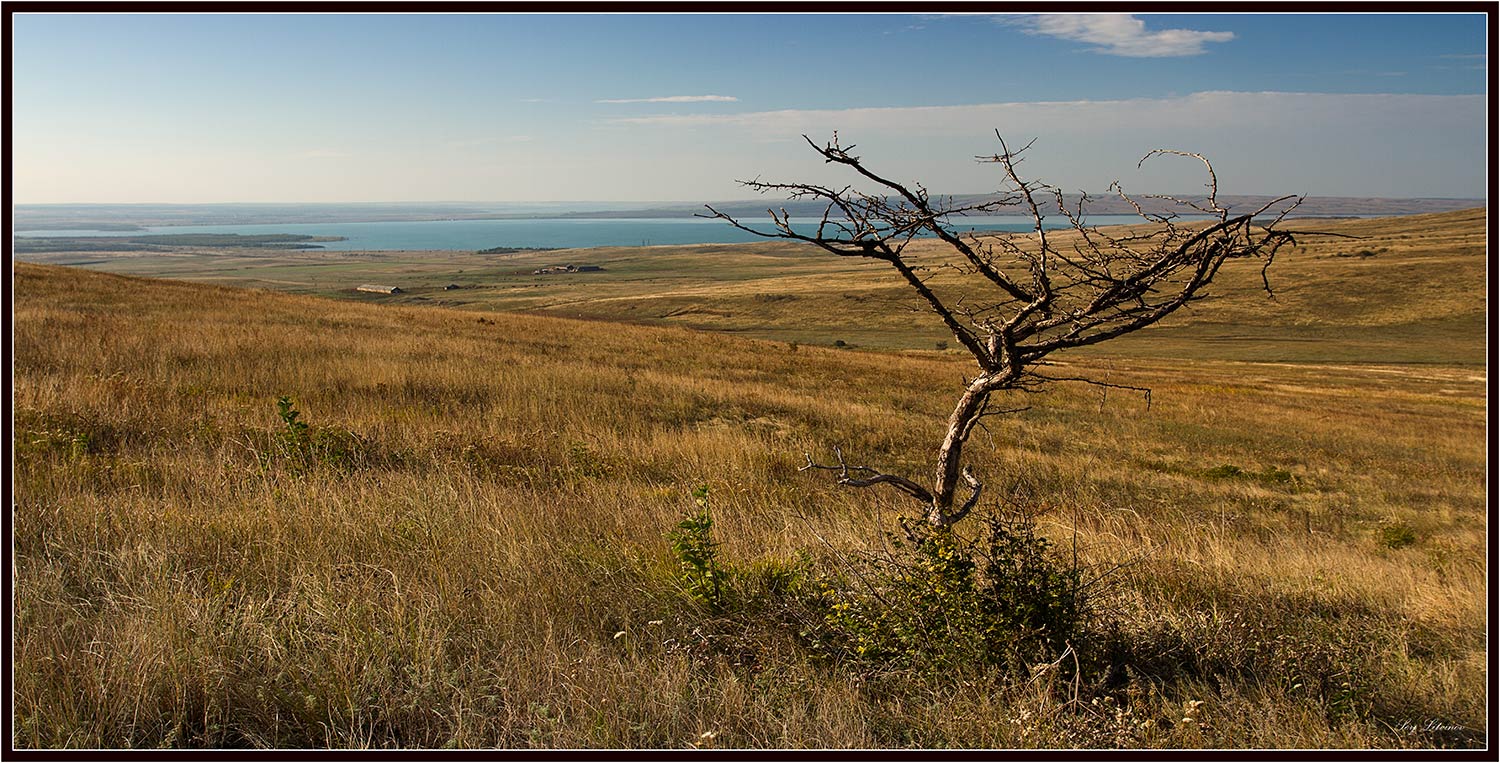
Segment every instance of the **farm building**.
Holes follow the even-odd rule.
[[[581,265],[567,264],[540,268],[533,271],[533,275],[543,275],[563,273],[590,272],[596,272],[604,270],[601,266],[593,265]]]
[[[360,292],[378,293],[385,294],[399,294],[403,291],[400,287],[370,284],[362,284],[355,289]]]

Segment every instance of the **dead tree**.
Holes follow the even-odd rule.
[[[999,165],[1005,174],[1000,193],[979,202],[958,203],[951,197],[933,197],[920,184],[904,185],[872,171],[836,137],[823,147],[802,136],[827,163],[845,166],[876,192],[798,183],[741,181],[761,193],[785,193],[790,200],[814,200],[824,209],[815,222],[795,225],[786,210],[768,210],[774,231],[756,230],[709,206],[709,214],[756,236],[805,242],[835,255],[887,262],[939,318],[978,364],[978,374],[965,381],[938,448],[931,487],[868,467],[849,465],[836,447],[837,464],[817,464],[809,454],[805,469],[833,469],[840,484],[860,487],[887,484],[920,502],[930,525],[945,528],[965,517],[977,503],[984,485],[963,460],[964,445],[984,417],[1008,411],[991,409],[991,397],[997,392],[1034,389],[1048,381],[1095,381],[1043,374],[1044,359],[1058,351],[1101,343],[1149,326],[1203,296],[1222,265],[1230,259],[1259,258],[1262,280],[1278,249],[1293,237],[1276,226],[1302,199],[1288,195],[1256,210],[1232,215],[1217,199],[1217,180],[1210,162],[1200,154],[1162,149],[1151,151],[1140,162],[1165,154],[1199,159],[1207,170],[1206,197],[1185,199],[1156,195],[1131,198],[1115,182],[1110,189],[1133,207],[1146,225],[1105,231],[1084,223],[1085,194],[1070,211],[1059,188],[1022,178],[1016,169],[1027,146],[1012,152],[998,133],[1000,153],[975,158]],[[1020,234],[977,235],[954,232],[964,215],[998,214],[1014,208],[1031,219],[1031,230]],[[1053,230],[1044,224],[1044,205],[1067,220],[1067,228]],[[930,265],[931,243],[912,248],[913,241],[935,239],[943,256]],[[1148,198],[1175,211],[1149,212],[1141,203]],[[955,507],[960,482],[971,492]],[[933,279],[944,270],[955,271],[958,278]],[[1280,211],[1267,221],[1259,219],[1279,205]],[[1208,218],[1185,221],[1184,214]]]

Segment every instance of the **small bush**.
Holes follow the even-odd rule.
[[[849,346],[844,340],[840,339],[834,341],[834,346],[840,348],[845,348]]]
[[[755,561],[743,570],[732,570],[731,579],[736,589],[746,601],[760,600],[770,604],[782,604],[799,596],[804,589],[812,562],[808,554],[804,550],[791,559],[769,558]]]
[[[1295,482],[1295,477],[1290,471],[1274,466],[1270,466],[1259,472],[1247,471],[1241,467],[1231,464],[1224,464],[1219,466],[1208,469],[1203,472],[1204,476],[1214,479],[1233,479],[1238,478],[1253,479],[1268,484],[1287,484]]]
[[[614,466],[610,462],[599,450],[582,441],[571,441],[568,446],[568,463],[578,475],[591,478],[604,478],[610,476],[614,470]]]
[[[1383,527],[1380,532],[1379,539],[1381,545],[1391,549],[1401,549],[1416,543],[1417,537],[1415,530],[1405,523],[1395,523]]]
[[[713,536],[706,485],[693,491],[698,510],[667,535],[678,563],[681,591],[705,607],[713,619],[700,623],[732,641],[742,631],[781,627],[815,655],[870,675],[900,671],[939,677],[980,668],[1023,673],[1038,662],[1054,660],[1075,643],[1084,626],[1087,602],[1078,565],[1063,558],[1027,517],[987,516],[977,537],[969,538],[918,520],[902,520],[902,532],[888,534],[889,548],[882,554],[864,556],[838,570],[816,569],[806,552],[793,559],[763,559],[740,569],[721,560]]]
[[[310,442],[309,427],[307,423],[298,420],[301,415],[299,411],[295,410],[293,401],[287,396],[280,396],[276,402],[278,414],[287,428],[280,435],[281,441],[291,449],[305,448]]]
[[[75,460],[87,455],[99,453],[107,449],[103,445],[107,438],[100,436],[100,429],[84,423],[82,417],[55,417],[38,422],[16,423],[14,441],[17,454],[25,455],[48,452],[57,453]]]
[[[1055,657],[1065,651],[1083,627],[1086,603],[1078,566],[1063,560],[1027,518],[1006,519],[991,515],[978,538],[966,539],[947,529],[935,529],[921,522],[903,522],[904,538],[891,536],[892,551],[821,585],[822,623],[807,635],[813,647],[826,656],[877,671],[908,670],[922,673],[978,666],[1015,670]]]
[[[1289,483],[1293,481],[1294,477],[1290,471],[1271,466],[1257,476],[1261,481],[1269,483]]]
[[[301,413],[296,410],[290,396],[280,396],[276,402],[278,414],[285,427],[275,434],[276,454],[296,468],[305,469],[319,463],[338,469],[351,469],[369,465],[373,459],[373,450],[368,442],[357,434],[348,430],[310,425],[300,419]]]
[[[668,534],[672,550],[679,560],[680,578],[684,591],[692,598],[705,604],[711,612],[718,613],[725,609],[724,573],[720,569],[717,557],[717,543],[711,539],[712,519],[707,503],[708,487],[703,485],[694,490],[693,497],[700,511],[678,523],[676,530]]]

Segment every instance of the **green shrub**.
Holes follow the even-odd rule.
[[[568,463],[578,475],[591,478],[604,478],[610,476],[613,471],[613,467],[598,449],[582,441],[573,441],[568,444]]]
[[[155,435],[159,431],[138,429],[134,433],[100,414],[88,412],[70,412],[45,413],[33,410],[18,411],[13,416],[13,442],[17,456],[28,456],[46,453],[56,454],[74,460],[88,456],[109,454],[118,451],[129,436],[142,440]]]
[[[918,520],[901,522],[902,532],[889,534],[889,549],[883,554],[863,556],[837,570],[817,569],[805,551],[793,559],[762,559],[740,568],[720,560],[704,485],[693,492],[698,511],[683,520],[667,535],[678,564],[680,590],[714,617],[699,624],[727,639],[750,629],[781,628],[817,656],[869,675],[902,671],[934,676],[978,668],[1023,672],[1040,661],[1053,661],[1075,643],[1084,626],[1086,598],[1078,564],[1064,559],[1028,518],[987,516],[977,537],[969,538]]]
[[[1379,537],[1381,545],[1391,549],[1399,549],[1415,544],[1418,539],[1415,530],[1406,523],[1395,523],[1384,526],[1381,530]]]
[[[717,557],[717,543],[712,540],[711,533],[713,521],[708,506],[708,486],[703,484],[694,490],[693,497],[700,511],[678,523],[676,530],[668,534],[672,550],[679,560],[680,580],[688,596],[706,605],[711,612],[718,613],[725,609],[724,573],[720,569]]]
[[[1294,477],[1290,471],[1271,466],[1257,476],[1261,481],[1269,483],[1289,483],[1293,481]]]
[[[1086,602],[1078,566],[1061,558],[1047,539],[1037,534],[1030,519],[987,517],[979,537],[971,539],[918,522],[902,522],[905,538],[891,536],[891,552],[869,559],[840,577],[821,581],[821,625],[805,635],[814,648],[828,657],[878,671],[905,670],[928,672],[975,666],[1021,669],[1040,661],[1049,660],[1064,652],[1083,627]]]
[[[740,598],[749,601],[761,600],[769,604],[782,604],[797,597],[801,594],[808,579],[812,561],[807,552],[803,551],[791,559],[771,558],[756,560],[744,569],[731,569],[729,578]]]
[[[310,442],[309,427],[307,423],[298,420],[301,415],[299,411],[295,410],[293,401],[287,396],[280,396],[276,402],[278,414],[287,428],[280,433],[281,441],[290,449],[296,449],[305,448]]]
[[[373,449],[369,442],[352,431],[328,427],[313,426],[300,419],[301,415],[289,396],[280,396],[276,402],[278,415],[284,423],[284,428],[275,434],[276,455],[296,469],[306,469],[320,463],[341,470],[353,469],[369,465],[374,460]]]
[[[1268,484],[1287,484],[1295,482],[1296,478],[1290,471],[1274,466],[1269,466],[1259,472],[1247,471],[1241,467],[1231,464],[1224,464],[1219,466],[1208,469],[1203,472],[1204,476],[1214,479],[1253,479]]]

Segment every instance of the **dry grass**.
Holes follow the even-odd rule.
[[[845,490],[795,470],[803,454],[839,445],[860,460],[911,473],[923,472],[964,364],[941,354],[877,355],[644,326],[348,302],[18,264],[15,274],[14,745],[28,747],[266,746],[739,747],[1354,747],[1483,745],[1486,729],[1484,376],[1472,367],[1289,365],[1196,361],[1076,360],[1082,371],[1155,388],[1152,407],[1122,393],[1059,387],[972,444],[979,471],[1029,497],[1047,531],[1098,566],[1132,562],[1114,574],[1094,656],[1124,672],[1074,690],[1055,670],[1025,681],[979,672],[948,677],[870,676],[813,659],[787,629],[715,620],[681,595],[664,535],[691,507],[691,488],[708,483],[723,557],[745,566],[809,552],[817,562],[875,543],[902,507],[885,493]],[[321,459],[308,464],[280,455],[275,399],[288,394],[309,423],[341,432]]]

